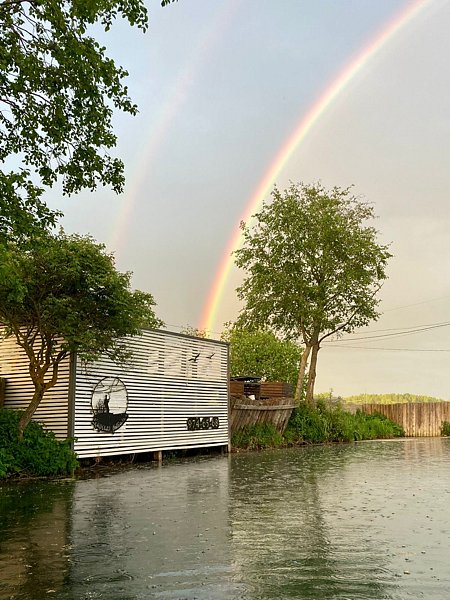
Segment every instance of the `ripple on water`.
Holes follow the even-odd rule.
[[[0,599],[30,600],[35,598],[133,600],[143,598],[220,600],[331,599],[404,600],[413,598],[442,599],[450,594],[450,485],[448,475],[450,464],[450,439],[414,440],[294,449],[208,458],[198,461],[168,464],[159,469],[141,466],[97,479],[69,482],[0,486]]]

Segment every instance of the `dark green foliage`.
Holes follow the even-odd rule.
[[[0,163],[6,166],[10,157],[20,165],[12,173],[0,167],[0,203],[3,225],[19,236],[26,233],[26,222],[33,215],[45,225],[51,224],[56,216],[41,201],[42,187],[51,187],[60,178],[64,194],[72,194],[84,188],[94,189],[98,184],[109,185],[117,192],[122,191],[124,182],[122,161],[108,153],[117,144],[112,125],[114,108],[134,115],[137,111],[123,82],[129,73],[106,55],[106,48],[91,35],[97,29],[109,30],[116,18],[121,17],[142,30],[147,28],[147,11],[142,0],[72,0],[18,1],[2,0],[0,6]]]
[[[446,421],[445,420],[442,424],[441,429],[441,435],[444,436],[450,436],[450,422]]]
[[[6,244],[8,239],[13,238],[23,243],[31,240],[47,229],[53,227],[61,213],[48,208],[41,198],[43,190],[29,181],[29,172],[25,170],[18,172],[4,172],[0,171],[0,252],[2,244]]]
[[[289,188],[282,192],[274,188],[271,201],[264,202],[260,211],[253,216],[255,224],[241,223],[243,244],[235,253],[237,266],[245,271],[244,281],[237,289],[238,296],[244,303],[238,322],[240,326],[269,329],[284,339],[291,339],[305,344],[304,359],[300,365],[298,390],[302,389],[308,356],[310,361],[308,376],[307,399],[312,404],[318,352],[323,341],[330,337],[352,332],[379,317],[377,293],[386,276],[386,267],[390,254],[387,246],[377,243],[378,231],[367,223],[375,217],[373,207],[350,193],[350,189],[334,188],[328,191],[320,184],[309,185],[292,183]]]
[[[25,429],[23,439],[19,442],[17,428],[22,412],[8,409],[0,409],[0,478],[22,473],[38,476],[51,476],[69,474],[79,465],[75,455],[71,449],[69,440],[63,441],[58,441],[53,432],[45,430],[41,424],[32,420]]]
[[[286,439],[289,443],[307,442],[312,443],[317,443],[331,441],[330,436],[330,421],[328,411],[322,410],[323,404],[319,401],[315,407],[303,402],[294,410],[284,435]]]
[[[345,411],[339,406],[331,407],[324,402],[319,400],[316,407],[303,402],[294,410],[283,436],[278,433],[272,425],[263,425],[247,426],[233,435],[232,443],[233,447],[248,449],[255,449],[314,443],[349,442],[360,440],[384,439],[404,436],[404,431],[400,426],[381,414],[368,415],[358,410],[355,415]]]
[[[267,448],[274,448],[284,446],[285,444],[283,437],[272,424],[255,424],[257,425],[246,426],[236,432],[232,438],[232,447],[250,450],[255,450]]]
[[[285,434],[286,439],[290,443],[297,443],[301,442],[308,443],[345,442],[353,441],[356,437],[355,432],[355,424],[353,416],[349,413],[344,412],[340,407],[332,408],[328,407],[324,401],[318,401],[316,407],[310,405],[306,403],[301,403],[294,411],[292,415]]]
[[[152,294],[131,290],[131,273],[121,273],[116,270],[113,255],[107,253],[104,245],[96,243],[90,236],[68,235],[61,232],[57,235],[43,235],[34,241],[33,247],[27,250],[11,241],[6,248],[0,248],[0,319],[7,336],[13,336],[26,355],[29,362],[29,373],[35,389],[25,414],[19,425],[20,431],[27,424],[46,392],[57,383],[59,365],[71,352],[76,352],[81,359],[93,360],[104,352],[116,360],[125,360],[130,352],[123,337],[138,334],[142,328],[159,326],[161,322],[154,314],[153,307],[155,303]]]
[[[230,373],[232,377],[243,376],[254,376],[263,378],[270,381],[282,381],[290,383],[295,388],[298,376],[298,370],[301,354],[301,347],[293,341],[279,339],[272,331],[241,328],[235,325],[228,324],[227,328],[222,335],[222,339],[230,343]]]
[[[361,411],[356,411],[358,412],[354,415],[356,424],[355,435],[355,439],[359,440],[364,439],[386,439],[396,437],[404,437],[405,433],[402,427],[398,424],[392,421],[387,417],[380,413],[366,414]]]
[[[368,415],[358,410],[355,415],[345,411],[339,406],[330,408],[324,401],[318,401],[316,408],[303,402],[294,410],[284,435],[285,439],[291,444],[304,443],[349,442],[357,440],[391,438],[404,436],[403,429],[383,415],[379,414]]]

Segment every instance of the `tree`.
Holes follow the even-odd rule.
[[[290,383],[295,386],[298,376],[298,368],[301,352],[299,345],[291,340],[280,340],[273,332],[266,330],[254,330],[244,329],[236,325],[228,327],[222,335],[222,339],[230,343],[230,373],[232,377],[243,376],[254,376],[273,381],[282,381]]]
[[[296,394],[299,401],[309,359],[307,398],[312,403],[316,373],[317,357],[322,342],[327,338],[351,332],[378,317],[376,295],[386,275],[385,270],[390,254],[387,246],[377,243],[378,231],[365,223],[374,217],[373,207],[350,194],[350,189],[334,188],[328,192],[320,184],[310,185],[292,184],[284,192],[274,189],[271,202],[264,202],[261,211],[254,216],[256,222],[252,229],[242,222],[244,242],[242,247],[236,251],[236,265],[247,272],[243,282],[236,292],[245,304],[238,321],[245,326],[268,327],[285,339],[301,340],[305,346],[300,363]]]
[[[111,122],[114,108],[135,115],[137,108],[130,99],[122,80],[129,74],[106,55],[106,49],[91,35],[95,27],[108,31],[118,16],[125,18],[133,26],[145,31],[147,26],[147,11],[142,0],[0,0],[0,162],[3,166],[0,170],[0,228],[4,234],[11,230],[20,237],[29,234],[29,227],[41,223],[44,227],[54,225],[57,214],[48,209],[42,201],[43,187],[51,187],[61,177],[64,194],[72,194],[84,188],[93,189],[99,184],[110,185],[118,193],[124,188],[123,162],[108,153],[117,144]],[[169,0],[163,0],[162,5],[169,4]]]
[[[107,253],[104,246],[95,242],[92,238],[61,233],[53,236],[44,236],[35,242],[32,249],[26,251],[11,242],[4,252],[2,275],[0,282],[0,320],[6,336],[14,336],[18,344],[26,354],[29,364],[29,373],[34,386],[34,394],[19,423],[19,435],[23,432],[46,392],[57,383],[59,365],[71,352],[76,352],[81,359],[93,360],[103,353],[118,361],[126,360],[128,354],[124,336],[137,334],[143,327],[155,327],[162,324],[152,311],[155,303],[151,294],[130,290],[130,273],[120,273],[115,269],[113,256]]]

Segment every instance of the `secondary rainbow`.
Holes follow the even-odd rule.
[[[233,18],[238,12],[242,0],[233,0],[218,10],[204,35],[200,36],[197,46],[191,51],[185,67],[181,72],[167,101],[162,107],[160,113],[148,128],[148,141],[142,154],[138,161],[134,175],[130,179],[131,183],[128,189],[112,226],[108,245],[116,254],[120,254],[128,238],[128,232],[131,220],[136,207],[136,201],[151,171],[154,160],[161,148],[174,121],[181,111],[183,105],[189,96],[190,90],[194,84],[198,73],[211,56],[213,48],[217,42],[223,38],[224,33],[232,22]]]
[[[382,28],[357,54],[331,82],[312,105],[306,113],[302,115],[294,130],[283,144],[248,201],[242,214],[225,249],[201,316],[199,327],[210,332],[215,330],[217,318],[217,311],[223,296],[227,282],[234,264],[233,252],[240,247],[242,240],[242,235],[239,225],[241,221],[248,223],[270,190],[276,179],[288,162],[293,154],[330,106],[342,92],[380,50],[401,30],[410,22],[419,15],[432,0],[417,0],[410,3]]]

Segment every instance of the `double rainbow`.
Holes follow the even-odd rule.
[[[238,221],[228,242],[218,268],[206,302],[203,309],[199,327],[210,332],[219,327],[217,320],[217,313],[234,263],[233,252],[240,247],[242,240],[242,233],[239,226],[241,221],[249,223],[253,214],[258,210],[263,200],[268,194],[276,179],[289,161],[296,150],[328,109],[349,84],[368,64],[381,49],[397,34],[422,12],[434,0],[416,0],[411,2],[393,18],[370,40],[331,82],[312,105],[306,113],[302,115],[288,139],[284,142],[248,201],[242,214]]]

